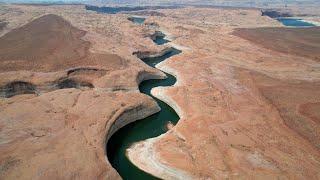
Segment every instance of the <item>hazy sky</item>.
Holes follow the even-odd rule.
[[[14,2],[84,2],[89,0],[0,0],[0,2],[9,2],[7,3]]]
[[[28,3],[49,2],[47,3],[54,2],[64,2],[68,3],[72,2],[76,3],[77,2],[91,4],[95,4],[106,5],[110,4],[135,5],[142,5],[140,4],[147,5],[154,4],[158,3],[163,4],[163,3],[168,4],[174,3],[185,4],[191,3],[202,4],[223,5],[249,5],[254,6],[260,4],[266,4],[266,3],[270,5],[273,4],[295,3],[299,2],[304,3],[317,2],[319,4],[320,0],[0,0],[0,2],[13,3],[20,3],[24,2]]]

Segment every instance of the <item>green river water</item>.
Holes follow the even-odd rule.
[[[175,125],[178,122],[179,118],[176,112],[167,104],[151,95],[151,89],[155,87],[164,86],[171,86],[175,84],[176,78],[170,74],[166,73],[167,79],[157,80],[156,79],[143,81],[139,86],[140,92],[150,96],[154,98],[160,107],[161,111],[153,115],[141,120],[136,121],[127,125],[116,132],[109,140],[107,144],[107,154],[109,161],[112,165],[118,172],[123,179],[132,179],[136,180],[153,179],[157,179],[157,178],[139,169],[130,162],[126,156],[126,149],[130,147],[133,143],[141,141],[147,139],[159,136],[167,131],[167,124],[170,122]],[[160,57],[142,59],[145,63],[153,67],[157,64],[165,60],[170,57],[175,55],[181,53],[181,50],[174,49],[166,54]],[[163,40],[159,38],[159,42],[155,41],[158,44],[162,44]]]

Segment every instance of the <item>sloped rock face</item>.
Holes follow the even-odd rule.
[[[268,49],[269,49],[287,54],[293,54],[299,56],[307,57],[307,58],[315,60],[319,62],[320,60],[320,51],[319,53],[320,45],[318,44],[320,37],[320,27],[304,28],[277,28],[271,27],[269,28],[256,28],[248,29],[244,28],[236,29],[233,34],[248,40]]]
[[[167,47],[165,48],[159,52],[157,51],[151,52],[153,51],[141,51],[133,52],[133,55],[137,56],[140,59],[145,59],[149,58],[158,57],[162,56],[172,51],[174,51],[174,48],[172,47]]]
[[[267,9],[265,10],[261,10],[261,15],[264,16],[268,16],[272,18],[285,17],[292,17],[293,15],[289,13],[291,12],[282,12],[278,10],[278,11],[274,9]]]
[[[157,104],[150,98],[144,95],[136,93],[84,91],[71,89],[65,89],[47,93],[35,98],[29,98],[21,100],[22,96],[16,96],[1,102],[1,146],[0,151],[1,167],[1,171],[0,175],[1,179],[58,179],[62,178],[70,179],[74,178],[95,179],[119,179],[117,173],[106,160],[105,155],[105,145],[106,135],[109,134],[109,129],[116,130],[113,124],[117,122],[120,117],[122,120],[122,125],[143,118],[152,114],[159,110]]]
[[[296,132],[302,137],[309,141],[316,149],[320,150],[320,141],[319,137],[320,131],[320,125],[317,120],[319,117],[318,110],[315,110],[319,107],[320,95],[319,91],[317,91],[320,87],[320,82],[294,81],[286,80],[286,81],[268,77],[261,74],[252,72],[249,76],[253,79],[254,83],[256,84],[262,95],[268,101],[278,110],[280,115],[282,118],[285,125],[289,128]]]
[[[86,32],[79,30],[60,17],[59,16],[50,14],[41,17],[20,28],[13,30],[2,37],[1,38],[0,48],[3,50],[0,52],[1,62],[5,61],[9,61],[13,62],[6,65],[2,64],[1,71],[20,70],[28,70],[30,69],[40,71],[49,70],[57,70],[58,66],[64,66],[69,64],[69,63],[85,57],[90,44],[85,41],[80,39]]]
[[[11,82],[6,85],[2,88],[0,90],[1,93],[0,97],[4,97],[8,98],[16,95],[23,94],[36,94],[37,92],[36,87],[32,84],[27,82],[19,81],[14,81],[16,82]]]

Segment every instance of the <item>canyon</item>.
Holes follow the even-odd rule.
[[[161,112],[162,102],[175,111],[179,121],[164,119],[168,122],[160,126],[161,134],[131,144],[124,150],[126,158],[150,178],[173,179],[320,179],[320,126],[319,122],[320,84],[319,48],[320,38],[320,27],[302,28],[288,28],[275,19],[262,15],[258,8],[192,7],[151,9],[146,11],[110,14],[86,10],[85,5],[52,5],[48,6],[16,5],[1,5],[1,20],[0,44],[0,179],[128,179],[136,177],[128,172],[125,177],[110,161],[108,149],[116,146],[117,140],[112,140],[117,133],[140,121],[148,120]],[[173,84],[148,87],[148,94],[140,86],[160,80],[176,78]],[[154,58],[165,56],[174,50],[182,51],[154,62]],[[137,23],[131,18],[137,15],[145,20]],[[312,16],[312,21],[318,21],[320,16]],[[126,137],[130,138],[130,133],[125,133]]]

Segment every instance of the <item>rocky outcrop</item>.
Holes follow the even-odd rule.
[[[77,74],[81,73],[79,74],[88,73],[97,73],[101,76],[105,75],[107,71],[106,70],[92,67],[76,67],[78,68],[73,68],[67,71],[67,72],[68,77],[70,75]]]
[[[120,112],[118,112],[119,115],[114,119],[110,120],[113,121],[113,122],[108,129],[110,129],[109,130],[106,137],[106,143],[108,143],[109,138],[118,130],[126,125],[127,125],[133,122],[147,117],[160,111],[160,107],[155,103],[154,102],[153,106],[149,106],[149,107],[141,105],[136,106],[127,108]]]
[[[16,95],[23,94],[38,94],[36,86],[31,83],[27,82],[19,81],[13,81],[15,82],[11,82],[5,85],[4,87],[0,88],[0,97],[4,97],[9,98]]]
[[[146,72],[139,72],[138,76],[137,77],[137,84],[139,84],[144,81],[152,79],[164,79],[168,76],[164,75],[166,74],[162,72],[158,74],[157,74]]]
[[[152,40],[156,40],[158,38],[164,38],[166,36],[163,32],[159,31],[155,31],[150,37]]]
[[[268,9],[264,10],[261,10],[261,15],[263,16],[267,16],[272,18],[287,17],[292,17],[293,15],[289,12],[284,12],[280,10]]]
[[[0,21],[0,31],[2,31],[8,24],[8,22],[4,22]]]
[[[167,47],[165,48],[159,52],[155,51],[157,52],[147,51],[138,51],[133,53],[133,55],[137,56],[139,59],[143,59],[150,58],[159,57],[164,55],[174,50],[174,48],[172,47]]]
[[[39,18],[33,16],[31,21],[0,37],[0,45],[1,49],[0,58],[0,96],[6,98],[0,98],[0,127],[6,127],[0,131],[0,179],[71,179],[75,178],[94,179],[120,179],[118,173],[114,170],[106,159],[105,147],[108,137],[125,125],[148,116],[159,111],[159,107],[152,98],[145,96],[137,91],[139,83],[144,80],[152,78],[165,78],[164,74],[152,68],[146,66],[129,52],[123,57],[105,52],[91,53],[95,51],[90,41],[84,40],[86,32],[78,29],[60,16],[50,14]],[[73,13],[67,13],[69,18]],[[95,19],[99,15],[93,15]],[[116,41],[118,37],[113,37]]]
[[[69,179],[74,177],[94,179],[119,179],[117,173],[106,160],[105,149],[106,138],[119,128],[131,122],[145,117],[159,111],[159,106],[149,97],[138,93],[91,91],[93,90],[82,91],[74,89],[63,89],[44,94],[34,98],[26,98],[22,101],[18,101],[23,96],[17,96],[6,101],[1,100],[0,107],[2,111],[0,113],[1,118],[0,125],[6,128],[1,131],[1,136],[0,140],[1,144],[0,152],[1,168],[0,179],[45,179],[49,178],[58,179],[63,177]],[[82,162],[86,162],[84,167]]]
[[[130,12],[126,12],[129,14],[143,16],[159,16],[163,17],[167,16],[163,13],[157,11],[153,11],[143,10],[142,11]]]
[[[10,98],[10,97],[21,94],[35,94],[39,95],[47,92],[54,91],[59,89],[74,88],[80,89],[87,88],[94,88],[94,85],[92,84],[95,74],[87,74],[88,70],[82,70],[76,71],[71,70],[67,72],[49,73],[33,73],[29,74],[28,72],[21,76],[3,78],[0,84],[4,84],[0,88],[0,97]],[[7,74],[5,73],[0,75],[0,76],[6,76]],[[48,77],[43,78],[45,74]]]
[[[61,79],[56,86],[58,87],[58,89],[75,88],[79,88],[77,89],[84,88],[94,88],[94,86],[90,83],[86,82],[78,81],[71,79]]]

